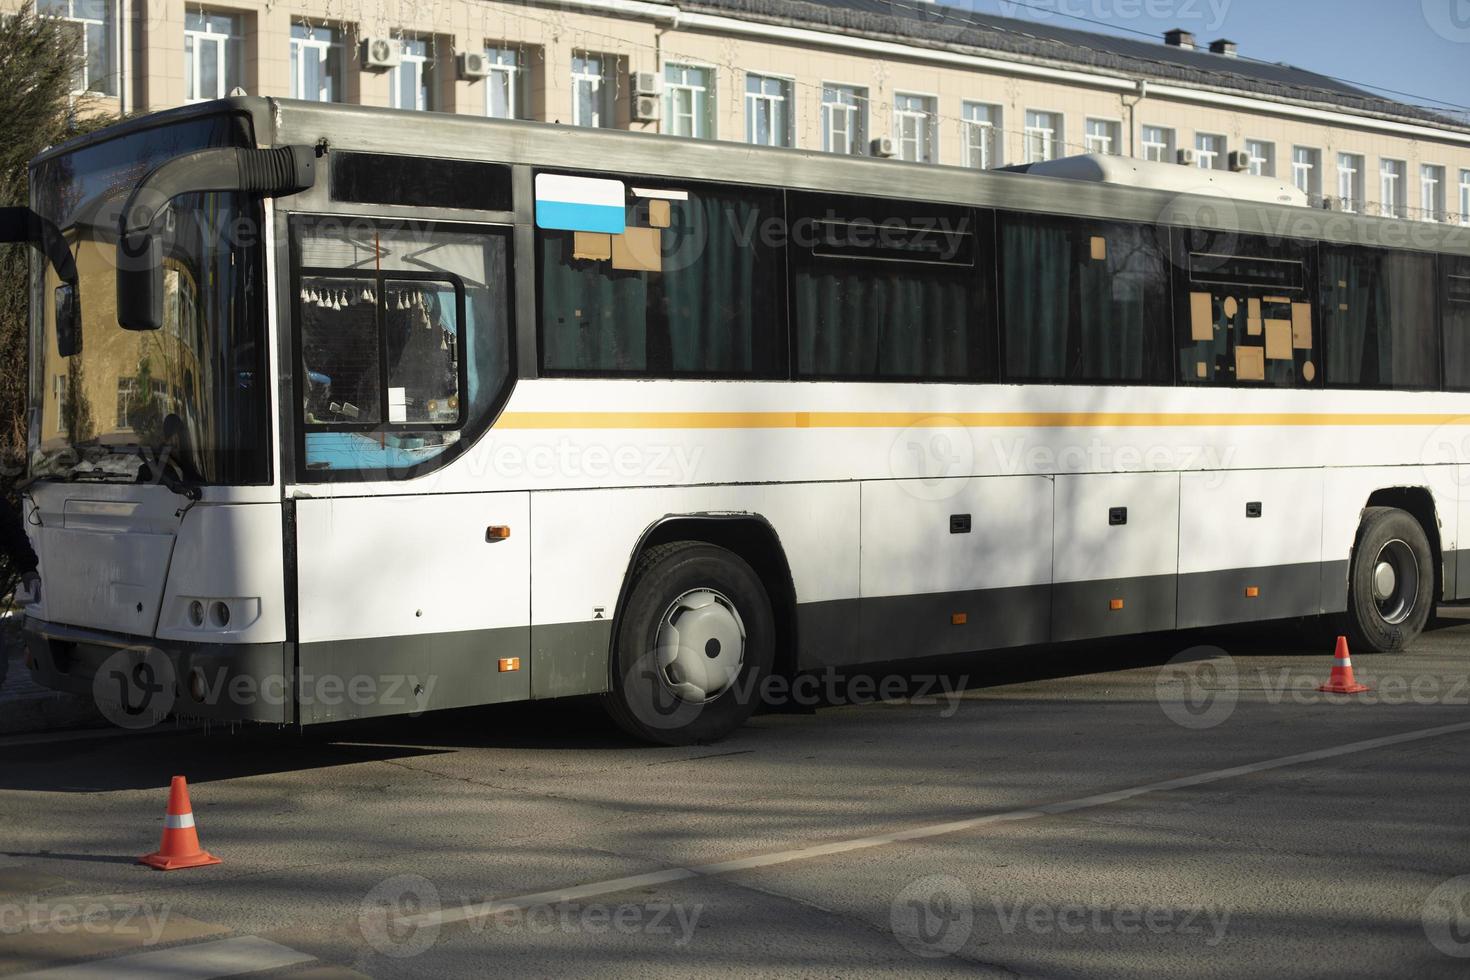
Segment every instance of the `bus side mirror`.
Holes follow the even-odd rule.
[[[68,357],[81,351],[80,301],[77,284],[78,276],[75,261],[61,231],[54,223],[25,207],[0,207],[0,243],[20,243],[32,245],[44,255],[61,281],[55,292],[55,306],[58,355]]]
[[[316,181],[316,151],[311,146],[293,145],[272,149],[213,148],[182,155],[157,166],[134,189],[122,209],[117,250],[117,309],[119,325],[128,330],[156,330],[162,328],[164,289],[161,240],[154,230],[154,223],[173,198],[190,193],[251,193],[273,198],[308,190]]]
[[[79,304],[76,285],[72,283],[63,283],[54,289],[54,315],[58,355],[64,358],[73,356],[81,351],[82,330]]]

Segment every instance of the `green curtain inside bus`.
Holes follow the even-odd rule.
[[[1433,256],[1345,247],[1325,247],[1322,252],[1323,314],[1328,384],[1354,386],[1417,389],[1437,387],[1439,382],[1436,318],[1435,260]]]
[[[1135,226],[1001,214],[998,229],[1006,378],[1023,380],[1166,382],[1169,378],[1167,355],[1161,357],[1168,342],[1167,260],[1152,230]]]
[[[1442,265],[1441,276],[1443,287],[1442,306],[1445,377],[1446,387],[1458,390],[1470,390],[1470,258],[1443,256],[1440,261]]]
[[[769,192],[736,194],[701,188],[689,191],[687,200],[669,200],[669,228],[660,229],[660,271],[616,269],[608,259],[575,257],[573,232],[541,231],[542,368],[550,373],[650,374],[657,376],[775,377],[781,366],[783,281],[779,250],[760,240],[761,223],[779,210],[779,198]],[[628,208],[629,227],[648,227],[647,212],[635,203]]]

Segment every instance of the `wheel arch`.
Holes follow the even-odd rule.
[[[1442,546],[1440,518],[1433,495],[1427,487],[1419,486],[1384,487],[1372,492],[1364,507],[1390,507],[1405,511],[1417,521],[1424,532],[1430,546],[1435,573],[1434,598],[1441,602],[1445,596],[1446,571]],[[1360,517],[1359,530],[1355,535],[1353,550],[1354,555],[1360,543],[1361,521]]]
[[[623,576],[613,617],[614,624],[620,622],[630,596],[633,574],[641,557],[648,549],[674,541],[699,541],[729,550],[750,564],[766,587],[771,602],[776,633],[775,672],[790,673],[795,669],[797,632],[795,591],[789,563],[775,528],[763,515],[748,513],[693,513],[666,515],[645,528],[631,551]],[[612,645],[616,643],[617,628],[615,624],[610,641],[608,664],[611,671],[614,660]]]

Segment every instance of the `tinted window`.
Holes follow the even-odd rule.
[[[1263,385],[1282,387],[1319,386],[1322,382],[1319,330],[1320,319],[1309,284],[1314,281],[1315,245],[1303,241],[1257,237],[1203,229],[1174,229],[1172,251],[1175,263],[1174,315],[1179,377],[1184,384]]]
[[[1168,252],[1152,227],[1035,215],[1002,213],[998,216],[999,278],[1006,378],[1016,380],[1095,381],[1162,383],[1170,381],[1169,350]]]
[[[1470,390],[1470,257],[1458,256],[1445,256],[1440,259],[1442,286],[1442,311],[1445,377],[1446,387],[1459,390]]]
[[[493,211],[511,210],[511,172],[508,166],[477,162],[365,153],[335,152],[331,154],[331,189],[334,199],[348,202]]]
[[[510,357],[509,236],[507,229],[439,227],[421,222],[399,224],[325,219],[293,223],[296,263],[298,388],[302,434],[298,446],[304,480],[410,478],[447,460],[489,424],[508,390]]]
[[[1435,260],[1433,256],[1346,246],[1324,246],[1322,250],[1322,302],[1328,361],[1327,383],[1340,386],[1416,389],[1438,388],[1439,358],[1436,304]]]
[[[785,278],[782,250],[770,229],[780,225],[781,195],[775,192],[698,184],[610,181],[622,203],[621,232],[538,228],[540,267],[541,366],[544,373],[674,377],[778,378],[786,377]],[[551,224],[549,203],[538,200],[538,225]],[[560,223],[576,223],[575,214]]]
[[[879,378],[897,380],[992,380],[996,377],[991,272],[992,214],[964,208],[833,195],[792,194],[790,234],[793,319],[796,337],[797,373],[804,378]]]

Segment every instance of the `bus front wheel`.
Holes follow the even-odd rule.
[[[642,740],[671,745],[717,741],[741,726],[754,710],[774,660],[774,621],[770,598],[752,567],[732,551],[702,542],[682,541],[656,546],[641,556],[635,567],[626,605],[617,628],[610,690],[603,700],[610,715],[621,728]]]
[[[1432,552],[1423,529],[1413,515],[1392,507],[1369,507],[1364,514],[1350,568],[1347,630],[1355,648],[1367,652],[1399,652],[1412,643],[1423,629],[1433,608],[1435,581]]]

